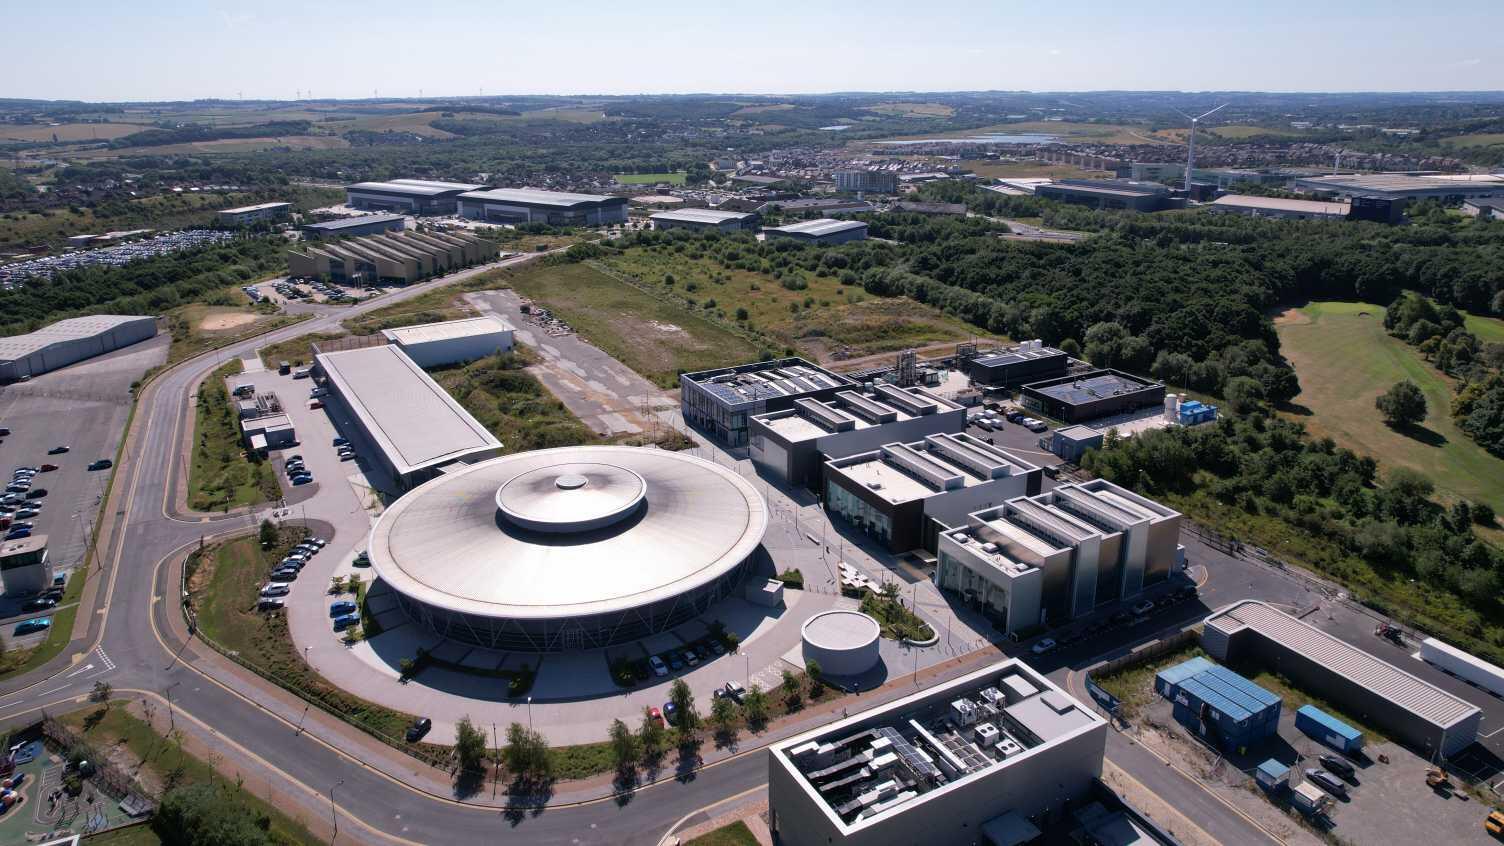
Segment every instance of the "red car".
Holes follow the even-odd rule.
[[[42,472],[49,472],[57,470],[59,466],[52,464],[48,463],[40,464],[39,471]]]
[[[667,728],[668,724],[661,713],[659,708],[655,707],[649,707],[648,712],[650,719],[657,721],[664,727]]]

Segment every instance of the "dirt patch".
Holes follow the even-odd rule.
[[[258,315],[247,313],[224,313],[207,315],[201,320],[198,327],[200,331],[211,332],[224,331],[239,328],[254,322]]]
[[[1275,325],[1300,325],[1312,323],[1311,317],[1299,308],[1288,308],[1274,316],[1273,321]]]
[[[653,320],[648,320],[647,324],[657,332],[665,336],[679,338],[688,338],[689,334],[686,330],[674,324]]]

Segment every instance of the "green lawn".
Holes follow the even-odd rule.
[[[203,380],[198,392],[187,498],[189,507],[199,511],[220,510],[277,499],[281,494],[275,472],[269,462],[251,459],[243,447],[242,434],[225,379],[241,372],[242,362],[235,358]]]
[[[758,841],[744,822],[738,820],[732,823],[709,832],[688,842],[685,846],[757,846]]]
[[[677,304],[654,297],[582,263],[535,267],[496,279],[557,313],[592,343],[657,384],[675,388],[679,372],[727,366],[757,359],[759,348],[745,338],[692,313]]]
[[[1475,335],[1482,343],[1504,343],[1504,320],[1495,318],[1465,313],[1464,317],[1466,330]]]
[[[70,640],[78,608],[76,596],[71,600],[74,604],[50,615],[51,623],[45,639],[34,648],[24,651],[8,650],[0,659],[0,680],[25,673],[43,665],[58,654]],[[84,580],[81,576],[72,580],[80,583]]]
[[[653,185],[661,183],[666,183],[674,185],[685,185],[686,175],[684,171],[668,173],[620,174],[615,175],[615,180],[619,183],[625,185]]]
[[[1425,361],[1415,349],[1387,335],[1382,327],[1384,308],[1364,303],[1316,302],[1281,317],[1276,323],[1283,351],[1294,366],[1303,389],[1293,402],[1310,410],[1311,416],[1292,415],[1318,436],[1330,436],[1347,447],[1376,458],[1384,467],[1405,466],[1430,476],[1443,496],[1486,502],[1496,510],[1504,510],[1504,461],[1489,454],[1454,425],[1449,413],[1453,390],[1447,378]],[[1429,408],[1421,436],[1413,437],[1386,427],[1374,406],[1374,399],[1393,384],[1408,377],[1425,392]]]
[[[160,735],[146,722],[129,713],[125,702],[117,700],[107,709],[94,706],[64,715],[61,720],[73,730],[83,735],[88,744],[101,752],[122,747],[129,756],[140,761],[158,783],[187,785],[203,782],[218,782],[223,789],[238,792],[238,799],[258,815],[265,815],[270,823],[270,831],[277,842],[313,846],[323,843],[299,823],[248,790],[241,789],[214,771],[209,764],[184,752],[180,747]],[[139,826],[127,830],[120,835],[99,839],[89,838],[88,843],[102,842],[112,844],[152,844],[160,842],[147,826]]]

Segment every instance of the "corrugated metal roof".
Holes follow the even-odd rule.
[[[1479,712],[1477,707],[1434,686],[1311,625],[1258,601],[1247,601],[1217,613],[1207,620],[1207,624],[1229,634],[1248,628],[1298,653],[1409,711],[1417,718],[1442,728],[1449,727]]]
[[[579,205],[599,204],[618,199],[625,204],[626,199],[609,196],[527,189],[499,188],[495,189],[468,192],[458,195],[463,200],[552,207],[571,207]]]
[[[804,234],[819,237],[845,231],[857,229],[867,229],[867,223],[855,221],[842,221],[822,218],[815,220],[798,223],[772,228],[772,231],[783,233]]]
[[[0,338],[0,361],[8,361],[27,356],[58,343],[90,338],[135,321],[155,319],[148,316],[95,315],[62,320],[27,334]]]
[[[405,223],[405,216],[398,214],[370,214],[316,223],[307,224],[302,228],[318,231],[337,231],[349,228],[357,228],[365,226],[383,224],[401,220]]]
[[[389,341],[407,344],[446,340],[490,334],[514,330],[514,326],[496,315],[486,315],[477,317],[409,326],[383,330],[383,334]]]
[[[741,221],[753,218],[753,213],[743,212],[721,211],[697,208],[688,208],[656,213],[650,216],[650,220],[662,220],[674,222],[683,222],[717,224],[729,221]]]

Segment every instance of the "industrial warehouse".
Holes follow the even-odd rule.
[[[1068,373],[1070,357],[1059,349],[1044,346],[1042,340],[1025,341],[1012,349],[985,353],[970,359],[968,375],[974,383],[995,388],[1009,388],[1036,381],[1061,377]]]
[[[825,218],[781,226],[765,228],[763,231],[767,239],[787,238],[810,244],[832,245],[867,239],[868,226],[865,222],[855,221],[841,221]]]
[[[1015,498],[1034,495],[1040,492],[1042,469],[1015,455],[965,433],[932,435],[911,443],[890,443],[871,451],[828,461],[825,466],[824,503],[826,510],[896,552],[935,548],[938,532],[964,521],[967,515]]]
[[[374,458],[398,491],[411,488],[445,471],[449,465],[482,461],[500,454],[502,446],[496,438],[396,346],[384,345],[316,355],[317,370],[331,392],[327,402],[337,415],[346,417],[364,439],[375,447]]]
[[[157,332],[156,318],[148,316],[98,315],[61,320],[28,334],[0,338],[0,384],[29,378],[131,345],[154,337]]]
[[[1010,633],[1078,618],[1105,604],[1135,596],[1148,587],[1165,581],[1185,556],[1178,542],[1181,520],[1179,512],[1099,478],[1086,482],[1065,484],[1038,495],[1011,499],[999,506],[969,514],[964,523],[939,534],[936,584],[988,616],[999,629]]]
[[[655,230],[687,229],[697,231],[714,230],[725,233],[743,231],[756,231],[760,221],[760,215],[750,212],[721,211],[709,209],[690,208],[656,213],[649,216]]]
[[[1090,801],[1103,766],[1108,723],[1020,660],[1010,659],[774,744],[768,751],[769,829],[786,846],[909,844],[968,846],[979,843],[1016,844],[1030,842]]]
[[[381,331],[388,343],[399,349],[420,367],[430,368],[472,361],[497,353],[510,351],[513,347],[514,327],[495,315],[486,315],[478,317],[388,329]]]
[[[1247,600],[1223,609],[1208,617],[1201,635],[1202,647],[1214,658],[1225,663],[1251,663],[1270,668],[1422,754],[1426,758],[1453,756],[1475,742],[1483,715],[1479,708],[1311,625],[1257,600]]]
[[[508,224],[538,223],[554,226],[596,226],[627,222],[628,198],[528,189],[499,188],[468,191],[457,196],[458,212],[462,217]]]
[[[1020,393],[1020,402],[1026,408],[1067,423],[1078,423],[1144,408],[1162,405],[1166,398],[1164,385],[1143,380],[1117,370],[1103,369],[1024,384]]]
[[[1062,179],[1049,184],[1040,184],[1034,191],[1035,195],[1043,198],[1101,209],[1119,209],[1146,212],[1158,211],[1168,207],[1170,203],[1170,190],[1167,186],[1150,182],[1139,182],[1123,179]]]
[[[858,388],[857,382],[800,358],[785,358],[719,369],[680,374],[681,411],[686,423],[700,429],[721,444],[731,447],[747,446],[749,442],[749,419],[753,415],[790,408],[801,397],[828,401],[838,392]]]
[[[795,401],[793,407],[750,417],[750,457],[760,471],[784,484],[819,489],[823,465],[828,460],[870,450],[887,443],[916,440],[930,434],[963,432],[966,425],[964,408],[921,387],[904,388],[879,383],[871,393],[840,391],[826,403],[807,397]]]
[[[306,224],[300,228],[306,239],[314,239],[352,237],[402,231],[406,228],[406,216],[399,214],[371,214]]]
[[[341,240],[304,244],[286,251],[289,276],[323,279],[339,283],[371,285],[381,283],[408,284],[442,272],[493,259],[499,254],[499,247],[493,242],[462,231],[442,232],[414,232],[389,233]]]
[[[275,221],[285,219],[290,215],[292,206],[287,202],[269,202],[260,204],[222,210],[217,213],[218,223],[228,226],[247,226],[262,222]]]
[[[362,182],[345,187],[348,206],[358,209],[396,212],[419,215],[452,214],[457,210],[457,198],[463,193],[480,189],[481,185],[404,178],[381,182]]]
[[[369,553],[376,574],[395,591],[407,615],[442,636],[483,648],[541,652],[604,647],[648,637],[684,622],[738,591],[769,524],[766,504],[751,483],[733,470],[683,453],[623,446],[580,446],[518,453],[449,472],[399,499],[381,515],[371,533]]]

